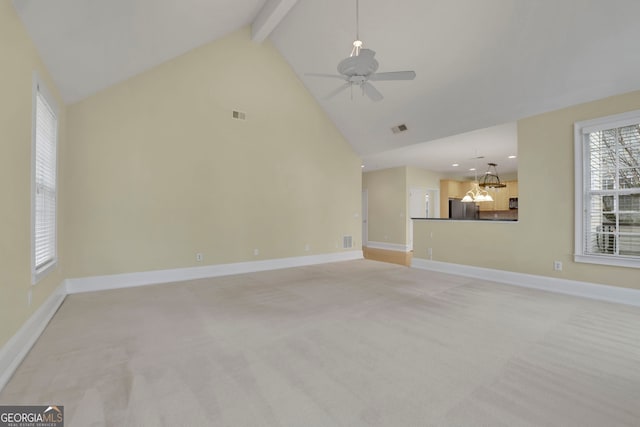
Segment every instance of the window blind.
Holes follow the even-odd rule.
[[[601,261],[605,258],[619,260],[627,265],[637,264],[640,259],[640,121],[636,116],[631,125],[629,120],[604,122],[582,130],[583,163],[575,166],[583,168],[582,216],[581,245],[575,249],[578,256],[593,257]],[[581,261],[594,262],[583,259]]]
[[[57,118],[45,96],[38,85],[36,90],[35,138],[34,151],[34,228],[33,233],[34,257],[33,264],[36,275],[46,269],[56,261],[56,203],[57,196],[56,167],[57,135]]]

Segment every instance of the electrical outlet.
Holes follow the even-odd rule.
[[[255,248],[253,252],[254,256],[258,256],[259,254],[259,249]]]
[[[32,290],[29,290],[28,295],[27,301],[28,307],[30,307],[32,303]]]
[[[553,266],[554,270],[557,271],[562,271],[563,267],[562,262],[560,261],[554,261]]]
[[[202,262],[203,260],[203,254],[201,253],[197,253],[196,256],[196,262]]]
[[[432,248],[428,248],[427,251],[427,255],[430,260],[432,259]]]
[[[310,252],[310,245],[308,244],[306,244],[304,250],[308,252],[309,250]]]

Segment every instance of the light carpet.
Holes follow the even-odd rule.
[[[67,426],[571,426],[640,426],[640,308],[612,304],[365,260],[336,263],[146,287],[70,295],[1,394],[0,404],[64,404]]]

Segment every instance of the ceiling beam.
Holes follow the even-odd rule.
[[[282,20],[293,6],[297,3],[298,0],[267,0],[262,8],[254,20],[251,27],[252,33],[252,40],[259,43],[263,42]]]

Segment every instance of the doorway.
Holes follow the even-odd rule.
[[[368,241],[368,193],[366,189],[362,191],[362,209],[361,213],[362,221],[362,246],[366,248]]]
[[[412,252],[413,248],[413,220],[410,218],[438,218],[440,209],[439,206],[439,189],[416,187],[412,187],[409,191],[409,214],[407,219],[408,223],[407,230],[407,240],[409,248]]]

